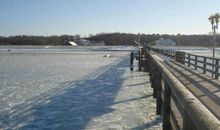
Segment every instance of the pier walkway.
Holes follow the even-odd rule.
[[[216,79],[214,79],[208,76],[203,74],[203,73],[188,67],[188,66],[182,64],[175,61],[175,60],[159,54],[156,55],[160,57],[159,59],[163,62],[161,62],[187,89],[197,98],[217,117],[220,121],[220,81]]]
[[[163,125],[163,129],[166,130],[170,129],[191,130],[197,129],[202,130],[208,130],[220,129],[220,82],[218,78],[219,73],[218,72],[219,68],[218,59],[216,59],[214,78],[212,78],[205,74],[205,71],[213,72],[211,70],[206,68],[206,64],[210,65],[210,63],[206,62],[207,57],[202,57],[205,61],[202,67],[198,66],[197,62],[203,63],[200,56],[195,56],[195,59],[190,58],[190,54],[186,54],[181,52],[175,52],[171,50],[154,49],[154,47],[150,52],[145,50],[146,54],[138,57],[143,57],[139,65],[143,65],[146,71],[149,71],[151,76],[151,84],[154,89],[153,95],[157,100],[157,114],[162,115]],[[138,54],[143,54],[141,50]],[[189,61],[194,60],[194,63]],[[198,57],[200,58],[200,60],[197,60]],[[203,68],[199,70],[197,68]]]
[[[207,76],[189,68],[188,67],[176,62],[172,61],[168,62],[164,62],[167,68],[179,79],[181,83],[197,97],[218,119],[220,119],[220,82],[217,80]]]

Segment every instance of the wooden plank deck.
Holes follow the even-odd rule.
[[[173,60],[174,59],[170,59],[168,60],[163,60],[163,62],[162,62],[175,77],[190,91],[205,105],[208,109],[212,113],[220,120],[220,81],[218,80],[213,79],[195,70],[193,70],[187,66],[179,63]]]

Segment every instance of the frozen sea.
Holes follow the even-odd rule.
[[[149,76],[145,73],[137,71],[130,72],[129,67],[129,54],[132,47],[87,47],[71,48],[47,47],[25,47],[8,46],[0,48],[0,129],[7,130],[15,129],[28,130],[37,130],[41,129],[56,130],[77,130],[86,129],[90,130],[121,129],[140,129],[161,130],[161,118],[155,115],[156,108],[155,101],[152,97],[152,89],[150,85]]]

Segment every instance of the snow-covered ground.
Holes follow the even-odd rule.
[[[86,51],[129,51],[135,49],[135,47],[131,46],[12,46],[8,45],[6,46],[0,45],[0,54],[3,53],[72,53]]]
[[[38,51],[33,53],[29,50],[25,50],[25,53],[18,49],[16,53],[10,52],[4,52],[0,53],[0,128],[5,129],[27,129],[31,130],[46,129],[75,129],[73,130],[82,129],[141,129],[145,128],[154,129],[161,129],[161,119],[155,115],[155,101],[152,97],[152,90],[150,87],[148,74],[134,71],[129,72],[129,51],[124,51],[127,48],[123,48],[123,51],[72,51],[71,53],[64,53],[66,50],[55,51],[51,50],[46,53],[37,53]],[[107,59],[106,55],[110,55]]]

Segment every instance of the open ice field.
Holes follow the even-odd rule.
[[[51,129],[64,130],[98,129],[102,130],[109,129],[140,129],[161,130],[161,119],[155,115],[155,101],[152,97],[152,90],[150,86],[148,74],[136,71],[131,73],[129,69],[129,53],[130,47],[126,47],[121,50],[117,48],[105,48],[105,51],[94,51],[98,48],[92,49],[79,48],[82,50],[74,49],[65,49],[47,50],[39,48],[33,51],[28,48],[21,50],[17,48],[10,48],[9,53],[7,48],[1,48],[0,59],[0,129],[7,130],[15,129],[28,130]],[[106,55],[111,55],[107,59]]]

